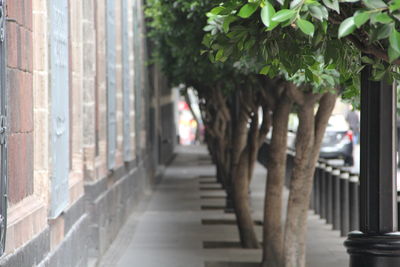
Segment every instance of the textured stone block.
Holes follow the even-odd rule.
[[[9,199],[11,203],[16,203],[21,200],[25,197],[33,193],[33,133],[25,133],[21,134],[11,134],[9,137],[8,161],[9,179]]]
[[[18,24],[12,21],[8,22],[7,22],[6,28],[7,26],[6,36],[7,34],[7,66],[8,66],[12,68],[18,68],[19,64],[19,57],[21,48],[20,46],[21,42],[20,41],[21,37],[20,36],[20,28]]]

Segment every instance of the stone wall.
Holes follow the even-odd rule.
[[[54,132],[50,123],[53,119],[51,97],[52,90],[50,81],[54,74],[50,67],[50,37],[49,28],[53,25],[49,13],[53,0],[7,0],[7,18],[6,32],[7,42],[6,75],[9,113],[7,118],[8,126],[8,153],[9,204],[6,252],[0,258],[0,266],[12,267],[39,266],[68,266],[81,267],[94,266],[107,249],[130,214],[145,195],[150,192],[161,169],[158,164],[160,158],[164,165],[173,154],[174,144],[160,141],[169,138],[174,132],[174,118],[169,116],[172,106],[171,99],[165,92],[169,90],[166,83],[157,71],[149,82],[146,61],[148,59],[144,29],[143,4],[141,0],[114,0],[116,15],[116,96],[117,102],[116,167],[109,170],[107,166],[107,128],[106,19],[106,0],[66,0],[68,7],[68,24],[69,126],[69,172],[67,188],[69,195],[68,204],[61,214],[50,220],[51,185],[53,169],[51,139]],[[130,108],[128,116],[130,123],[130,133],[124,136],[124,100],[122,59],[122,1],[126,1],[128,9],[128,31],[130,93],[129,98]],[[127,135],[130,140],[131,148],[131,159],[124,158],[124,139]],[[157,84],[157,93],[151,95],[147,92],[153,84]],[[135,26],[138,32],[134,33]]]

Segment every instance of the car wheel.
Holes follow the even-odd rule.
[[[353,166],[354,164],[354,160],[352,156],[346,156],[344,160],[344,164],[347,166]]]

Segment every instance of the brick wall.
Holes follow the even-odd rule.
[[[9,102],[8,109],[10,126],[9,135],[9,154],[8,158],[9,182],[9,200],[11,204],[16,203],[29,195],[33,194],[33,89],[33,57],[31,51],[33,50],[32,43],[32,1],[9,1],[7,7],[7,15],[9,19],[6,24],[7,30],[7,84],[9,95]]]
[[[50,196],[54,193],[50,184],[54,164],[50,140],[53,133],[48,124],[53,119],[51,97],[54,88],[50,82],[52,75],[49,63],[50,57],[49,14],[50,0],[7,0],[7,81],[9,116],[9,202],[6,253],[0,259],[0,266],[57,266],[91,266],[86,263],[88,250],[98,250],[88,256],[97,258],[105,251],[132,210],[152,183],[154,170],[149,162],[153,159],[145,143],[146,139],[153,141],[148,135],[149,118],[147,89],[146,54],[143,27],[142,0],[128,0],[129,57],[131,94],[130,121],[132,152],[132,160],[135,159],[136,137],[140,136],[141,158],[123,165],[123,113],[122,26],[122,0],[115,0],[116,16],[117,128],[117,141],[116,166],[112,172],[107,169],[107,109],[106,66],[106,0],[69,0],[69,43],[70,141],[69,205],[55,218],[49,219]],[[140,91],[140,133],[135,130],[135,90]],[[132,29],[139,23],[141,27],[135,36]],[[134,49],[135,40],[140,46],[139,50]],[[140,76],[140,84],[135,83],[135,77]],[[137,15],[133,11],[133,5],[137,6]]]

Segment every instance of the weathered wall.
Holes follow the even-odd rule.
[[[107,249],[128,217],[146,193],[150,192],[156,180],[158,164],[165,164],[173,154],[174,142],[170,141],[175,134],[172,112],[173,108],[166,83],[158,71],[149,76],[146,63],[147,54],[142,0],[68,0],[68,79],[69,117],[68,132],[69,136],[68,183],[68,203],[61,213],[50,220],[53,196],[52,185],[55,165],[52,150],[52,139],[57,132],[52,128],[51,122],[54,118],[52,106],[52,92],[57,89],[51,81],[55,74],[51,67],[51,60],[57,60],[57,53],[51,55],[51,28],[55,25],[50,16],[50,8],[54,0],[7,0],[7,23],[6,27],[7,49],[7,85],[9,113],[8,118],[8,152],[9,203],[6,253],[0,257],[0,266],[20,267],[31,266],[93,266]],[[116,116],[117,120],[115,165],[112,169],[108,169],[108,98],[106,8],[107,1],[114,2],[115,14],[115,34]],[[123,26],[127,26],[127,40],[125,54],[123,47]],[[129,74],[129,90],[124,92],[124,77]],[[124,156],[124,143],[129,144],[130,158]],[[124,72],[124,57],[128,59],[128,70]],[[123,19],[123,5],[127,7],[127,18]],[[125,118],[129,119],[129,129],[125,125]],[[124,102],[125,95],[129,100]]]

